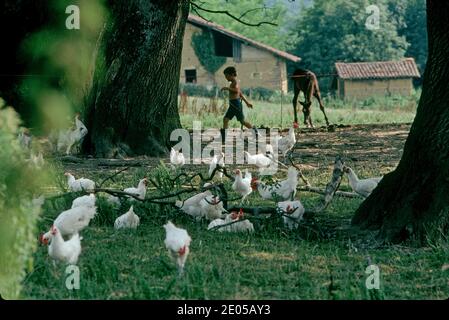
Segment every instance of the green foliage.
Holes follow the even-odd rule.
[[[296,32],[289,27],[289,11],[287,1],[278,1],[269,5],[266,0],[247,0],[243,1],[235,0],[206,0],[201,2],[202,7],[214,10],[226,10],[243,21],[255,24],[263,21],[276,23],[278,26],[264,24],[256,27],[247,26],[226,15],[213,13],[201,12],[203,17],[225,27],[225,28],[239,33],[245,36],[273,47],[282,50],[293,48],[297,37]]]
[[[25,152],[19,144],[17,137],[20,119],[11,107],[3,108],[3,100],[0,100],[0,217],[0,293],[4,299],[15,299],[19,297],[21,288],[21,283],[25,275],[26,270],[31,271],[33,265],[32,254],[37,244],[35,225],[40,213],[40,207],[32,204],[32,199],[37,198],[46,182],[45,173],[25,161]]]
[[[428,47],[426,13],[426,0],[409,0],[407,3],[405,18],[406,27],[400,30],[400,34],[404,35],[410,44],[406,52],[406,56],[415,58],[416,62],[421,73],[423,76],[427,60]]]
[[[409,45],[404,35],[398,35],[398,26],[401,22],[395,19],[388,7],[388,0],[377,1],[376,5],[380,10],[379,29],[373,30],[366,28],[365,24],[370,14],[366,14],[366,8],[373,3],[367,0],[357,0],[348,2],[344,0],[329,1],[323,0],[315,0],[311,6],[302,10],[298,20],[296,29],[299,30],[299,39],[294,53],[302,58],[305,67],[317,73],[333,73],[335,62],[340,61],[352,62],[396,60],[403,58]],[[321,89],[329,88],[329,78],[319,78]]]
[[[213,74],[221,68],[226,62],[226,57],[215,56],[215,46],[213,36],[209,30],[203,29],[202,32],[197,32],[192,35],[192,45],[194,49],[195,53],[199,60],[201,64],[209,73]]]

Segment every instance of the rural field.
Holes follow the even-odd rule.
[[[70,291],[65,288],[65,265],[53,265],[45,247],[40,246],[34,255],[34,269],[28,271],[24,281],[23,298],[28,299],[446,299],[449,294],[449,244],[445,243],[427,243],[423,248],[407,242],[400,245],[380,246],[366,233],[361,234],[350,228],[350,219],[363,198],[346,198],[337,196],[326,210],[303,221],[297,231],[287,231],[278,218],[250,219],[255,225],[255,234],[221,233],[207,230],[207,222],[198,222],[169,205],[159,205],[147,203],[134,203],[135,211],[141,218],[141,224],[135,231],[117,231],[112,227],[115,218],[128,210],[129,204],[124,204],[118,209],[114,209],[102,199],[98,199],[99,214],[83,233],[82,251],[78,264],[80,271],[80,290]],[[339,125],[335,131],[302,129],[297,131],[297,142],[294,152],[294,159],[313,186],[323,188],[330,179],[335,156],[339,155],[362,177],[383,175],[394,169],[401,157],[403,145],[410,129],[410,124],[373,124],[369,125]],[[122,166],[131,165],[129,169],[108,180],[103,187],[121,189],[135,184],[145,175],[158,182],[160,188],[149,187],[147,198],[174,191],[182,186],[171,186],[166,177],[177,175],[168,165],[170,159],[144,158],[123,160]],[[54,168],[59,174],[52,194],[62,193],[66,187],[64,171],[101,181],[122,168],[94,159],[75,160],[71,156]],[[168,219],[189,231],[192,241],[184,275],[180,277],[164,246],[165,231],[162,227]],[[44,212],[39,221],[39,231],[46,231],[59,213],[69,207],[74,195],[52,198],[45,202]],[[376,264],[380,270],[380,290],[367,290],[365,283],[368,276],[365,271],[369,264]],[[322,196],[302,191],[297,196],[306,208],[316,206]],[[254,192],[249,197],[250,206],[274,206]],[[184,172],[201,172],[207,176],[208,165],[184,165]],[[224,183],[232,199],[231,182],[224,176]],[[346,177],[339,190],[350,191]],[[280,170],[276,177],[285,177],[285,170]]]
[[[357,101],[346,101],[331,98],[323,99],[329,121],[335,124],[376,124],[399,123],[413,123],[421,91],[417,91],[407,98],[398,96],[375,98]],[[254,100],[254,109],[244,108],[245,117],[249,122],[258,127],[279,128],[285,128],[291,124],[293,117],[293,110],[290,96],[270,102]],[[222,128],[222,119],[226,109],[226,99],[220,96],[214,101],[209,98],[189,97],[185,111],[181,113],[181,121],[184,128],[192,128],[193,121],[201,121],[204,128]],[[312,105],[312,118],[314,125],[319,126],[325,125],[324,117],[315,99]],[[304,118],[298,103],[298,115],[301,125]],[[230,127],[240,127],[239,123],[235,120],[230,122]],[[301,96],[299,100],[304,100]],[[212,107],[216,103],[216,108]]]
[[[179,300],[178,315],[196,315],[209,309],[189,305],[210,304],[201,300],[226,300],[240,308],[241,301],[295,300],[443,300],[449,298],[449,42],[449,1],[413,0],[396,1],[340,0],[152,0],[140,1],[66,0],[20,1],[0,1],[0,39],[6,44],[0,64],[0,299],[20,312],[12,300],[26,300],[33,305],[42,300]],[[171,313],[164,305],[163,315]]]

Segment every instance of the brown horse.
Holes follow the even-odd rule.
[[[312,95],[318,100],[320,108],[324,115],[327,126],[329,126],[329,124],[321,98],[320,92],[317,79],[315,74],[308,70],[300,69],[296,69],[293,74],[294,88],[293,106],[294,114],[294,119],[295,123],[298,123],[297,110],[297,103],[299,94],[302,90],[305,98],[305,102],[298,101],[303,106],[304,120],[304,124],[308,127],[313,127],[311,117],[311,113]]]

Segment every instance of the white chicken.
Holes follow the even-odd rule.
[[[55,219],[53,225],[59,229],[60,235],[64,237],[68,236],[69,238],[76,234],[77,234],[89,225],[91,219],[93,219],[96,213],[96,207],[75,207],[75,208],[64,211]],[[42,236],[42,240],[48,239],[50,233],[48,232]]]
[[[343,170],[348,176],[349,183],[354,192],[364,197],[368,197],[371,193],[377,186],[380,181],[381,181],[383,177],[379,177],[364,179],[359,179],[353,170],[349,167],[345,166]]]
[[[297,170],[293,167],[289,167],[287,177],[287,179],[281,181],[273,185],[267,185],[257,179],[253,179],[251,184],[253,189],[257,188],[260,195],[263,199],[270,200],[272,199],[277,200],[284,200],[293,199],[296,194],[296,191],[298,183],[298,174]]]
[[[220,218],[223,216],[223,212],[227,212],[226,211],[223,206],[223,203],[218,196],[213,195],[209,195],[204,198],[200,201],[200,207],[201,217],[203,217],[209,220]]]
[[[259,168],[265,168],[269,167],[272,163],[273,162],[271,158],[261,153],[260,154],[252,155],[249,152],[245,151],[244,150],[244,154],[247,160],[247,163],[251,165],[255,165]]]
[[[139,199],[144,200],[146,195],[147,185],[148,187],[148,179],[145,177],[139,181],[137,188],[133,187],[127,188],[123,190],[123,191],[127,193],[136,195]],[[120,198],[112,195],[108,195],[107,199],[106,199],[108,203],[115,206],[116,205],[121,205]],[[135,199],[129,196],[125,196],[128,198],[131,198],[131,201],[135,201]]]
[[[185,165],[185,158],[182,152],[175,150],[172,148],[171,147],[170,157],[170,161],[173,166],[178,167]]]
[[[95,194],[91,193],[90,195],[82,196],[77,198],[73,200],[71,208],[82,207],[95,207],[96,201],[96,199]]]
[[[211,177],[213,172],[217,166],[217,164],[222,167],[226,166],[225,165],[224,160],[224,153],[222,152],[219,154],[214,156],[211,161],[209,167],[209,177]],[[219,171],[217,171],[216,174],[220,179],[221,181],[223,177],[223,172]]]
[[[47,232],[46,237],[41,241],[45,244],[49,244],[48,249],[48,253],[51,258],[56,261],[60,261],[72,265],[76,265],[78,261],[79,256],[81,252],[81,239],[79,234],[74,234],[69,240],[65,241],[64,240],[59,229],[53,225],[49,232]]]
[[[134,212],[133,206],[131,206],[128,212],[127,212],[116,219],[114,224],[114,228],[118,230],[119,229],[127,229],[125,228],[135,229],[139,226],[140,222],[140,218]]]
[[[245,200],[248,195],[252,193],[251,182],[252,178],[251,174],[247,171],[246,170],[245,178],[242,177],[242,172],[238,169],[236,170],[235,171],[235,178],[234,182],[232,186],[232,189],[239,194],[242,198],[241,203]]]
[[[184,270],[185,263],[190,251],[189,247],[192,239],[191,238],[185,229],[179,228],[174,225],[170,220],[164,226],[166,233],[166,237],[164,243],[169,252],[171,256],[176,262],[178,269],[179,273],[182,274]]]
[[[135,188],[133,187],[124,189],[123,191],[130,194],[136,194],[139,199],[144,200],[146,195],[146,192],[148,184],[148,179],[145,177],[139,181],[137,188]]]
[[[68,182],[69,190],[73,192],[88,191],[93,191],[95,188],[95,182],[89,179],[84,178],[76,179],[75,178],[71,173],[67,172],[64,175],[68,177]]]
[[[239,213],[234,211],[226,216],[224,219],[216,219],[211,222],[208,226],[208,230],[215,229],[220,232],[254,232],[254,227],[252,223],[247,219],[243,220],[244,216],[243,210],[241,208]],[[226,224],[231,224],[219,228],[215,228]],[[241,219],[243,221],[237,221]]]
[[[277,208],[281,211],[281,213],[289,216],[283,216],[283,221],[285,226],[289,228],[290,230],[295,229],[297,228],[299,224],[298,223],[303,217],[305,210],[305,209],[299,200],[295,200],[297,201],[286,201],[280,202],[277,204]]]
[[[201,219],[202,215],[202,211],[201,202],[205,197],[212,196],[212,192],[209,190],[205,190],[207,191],[202,192],[191,197],[183,201],[178,200],[175,202],[175,206],[185,213],[194,217],[197,219]],[[207,183],[203,186],[206,187],[210,185],[211,184]]]
[[[299,126],[295,123],[289,130],[288,134],[286,136],[282,137],[278,136],[276,139],[278,148],[278,151],[282,153],[284,157],[288,154],[287,153],[293,149],[296,143],[295,130]]]
[[[76,113],[75,120],[75,127],[73,130],[71,129],[60,131],[57,142],[57,149],[58,151],[65,147],[66,147],[66,154],[69,155],[72,148],[75,144],[81,143],[82,139],[87,135],[88,131],[84,123],[79,120],[80,115]]]

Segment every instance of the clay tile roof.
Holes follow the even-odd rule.
[[[420,74],[413,58],[406,58],[399,61],[390,61],[370,62],[348,63],[339,62],[335,63],[336,69],[339,77],[343,79],[374,79],[397,78],[406,78],[415,77],[419,78]]]
[[[212,22],[210,22],[200,17],[190,14],[189,14],[188,18],[188,22],[215,30],[216,31],[222,33],[231,37],[239,40],[257,48],[268,51],[275,55],[290,61],[295,62],[300,62],[301,58],[283,51],[274,48],[269,46],[246,37],[236,32],[226,29],[222,26]]]

